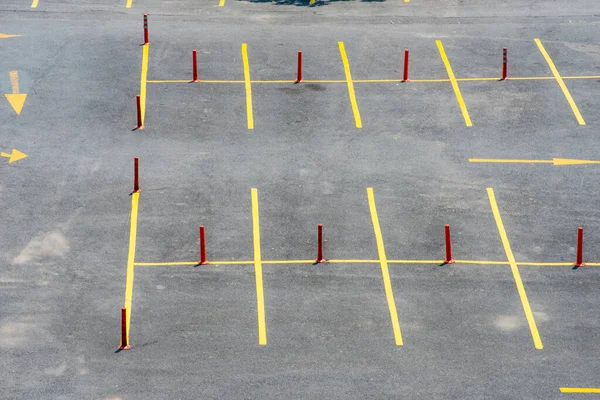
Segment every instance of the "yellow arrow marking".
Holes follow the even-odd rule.
[[[566,158],[554,158],[551,160],[538,160],[516,159],[487,159],[471,158],[467,161],[474,163],[541,163],[552,164],[555,166],[573,165],[592,164],[600,164],[600,161],[592,160],[564,159]]]
[[[12,90],[12,94],[5,94],[5,96],[16,113],[20,115],[25,101],[28,94],[20,94],[18,71],[14,70],[9,72]]]
[[[9,163],[10,163],[23,159],[27,157],[27,155],[21,152],[16,149],[12,149],[12,153],[10,154],[2,152],[1,151],[0,156],[7,158],[9,158]]]
[[[6,34],[0,33],[0,39],[4,39],[17,37],[24,36],[21,34]]]

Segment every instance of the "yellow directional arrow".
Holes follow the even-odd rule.
[[[19,82],[18,71],[9,71],[12,90],[12,94],[5,94],[5,96],[16,113],[20,115],[25,101],[28,94],[23,94],[19,93]]]
[[[9,163],[10,163],[23,159],[27,157],[27,155],[21,152],[16,149],[12,149],[12,153],[10,154],[2,152],[0,154],[1,157],[9,158]]]
[[[6,34],[0,33],[0,39],[4,39],[18,37],[24,36],[21,34]]]
[[[576,165],[591,164],[600,164],[600,161],[592,160],[567,159],[563,158],[554,158],[550,160],[546,160],[506,159],[488,159],[470,158],[468,162],[477,163],[541,163],[552,164],[555,166]]]

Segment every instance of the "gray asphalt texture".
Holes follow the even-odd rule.
[[[243,80],[241,43],[248,43],[250,71],[253,80],[294,79],[296,50],[304,51],[304,79],[345,80],[337,42],[344,41],[353,79],[400,79],[403,49],[411,49],[410,79],[444,79],[448,77],[434,40],[442,41],[456,77],[500,77],[502,47],[509,47],[509,76],[552,76],[533,39],[539,37],[562,75],[600,75],[600,3],[594,0],[510,1],[443,0],[379,1],[286,2],[212,1],[136,0],[128,10],[124,0],[41,0],[34,10],[28,0],[4,0],[0,5],[0,33],[25,35],[0,41],[0,88],[10,94],[9,70],[19,70],[21,92],[29,94],[20,117],[0,99],[0,151],[21,150],[29,157],[11,164],[0,158],[1,233],[0,238],[0,399],[337,399],[360,398],[446,399],[557,399],[582,397],[558,392],[560,387],[600,387],[600,267],[519,267],[544,348],[536,351],[509,265],[468,265],[390,264],[390,275],[405,346],[396,347],[379,263],[263,265],[268,346],[258,346],[254,265],[136,267],[129,351],[118,352],[128,250],[133,156],[140,156],[141,187],[136,262],[197,261],[199,224],[206,227],[209,260],[253,260],[251,188],[258,188],[263,260],[315,259],[317,223],[324,224],[326,259],[379,259],[365,188],[373,186],[387,259],[443,259],[445,224],[451,224],[455,259],[507,261],[485,188],[493,188],[515,258],[521,262],[573,262],[578,225],[585,228],[584,260],[600,263],[599,165],[473,164],[467,158],[550,159],[557,157],[598,160],[600,79],[564,80],[587,124],[579,126],[556,80],[459,82],[473,125],[466,127],[450,83],[354,83],[363,129],[356,129],[346,83],[252,84],[255,130],[247,130],[244,84],[148,83],[145,129],[135,132],[135,95],[139,93],[143,12],[150,15],[149,79],[191,79],[190,50],[198,50],[200,79]]]

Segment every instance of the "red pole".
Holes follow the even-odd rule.
[[[137,124],[136,129],[143,129],[142,115],[141,110],[141,103],[140,96],[138,95],[136,96],[137,114]]]
[[[149,44],[148,23],[148,15],[146,14],[144,14],[144,45]]]
[[[199,264],[207,264],[205,238],[204,226],[200,226],[200,259]]]
[[[302,82],[302,51],[298,51],[298,59],[297,74],[297,78],[295,82],[295,83],[299,83]]]
[[[578,231],[577,251],[576,258],[576,263],[573,265],[577,267],[584,266],[586,265],[583,261],[583,228],[579,226]]]
[[[501,80],[506,80],[507,78],[507,49],[505,46],[503,49],[503,61],[502,76]]]
[[[444,264],[450,264],[455,262],[452,257],[451,239],[450,232],[450,227],[447,223],[445,226],[445,233],[446,253],[446,257],[444,261]]]
[[[193,82],[197,82],[198,80],[197,61],[197,54],[196,50],[193,50],[192,53],[193,74],[193,78],[192,80]]]
[[[117,347],[121,350],[127,350],[131,348],[132,347],[128,344],[127,337],[127,309],[122,307],[121,312],[121,343],[119,347]]]
[[[138,192],[140,191],[139,186],[139,180],[138,165],[139,161],[138,157],[134,157],[134,187],[133,192]]]
[[[323,257],[323,233],[322,224],[318,224],[318,255],[316,261],[318,263],[324,262],[325,260]]]
[[[408,80],[408,75],[409,57],[409,50],[406,49],[404,53],[404,67],[403,82],[407,82]]]

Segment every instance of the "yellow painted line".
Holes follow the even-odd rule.
[[[501,79],[499,78],[456,78],[456,81],[460,82],[479,81],[498,81]]]
[[[393,293],[386,254],[378,217],[374,196],[373,188],[367,188],[368,199],[377,245],[385,292],[390,314],[395,340],[396,346],[402,346],[403,342],[399,322],[395,301]]]
[[[37,8],[38,4],[38,0],[33,0],[32,5],[31,3],[31,8]]]
[[[183,79],[181,80],[147,80],[147,83],[191,83],[195,84],[208,83],[224,83],[241,84],[246,82],[243,80],[204,80],[204,79],[197,82],[193,82],[188,79],[187,80]],[[260,83],[260,81],[252,81],[252,83]],[[291,81],[289,82],[293,82],[295,81]]]
[[[348,88],[349,96],[354,116],[356,128],[362,128],[362,122],[355,95],[354,87],[349,64],[345,49],[344,42],[338,42],[340,53],[342,60],[345,72],[346,80]]]
[[[132,6],[132,0],[127,0],[126,4],[126,8],[131,8]]]
[[[565,263],[555,262],[556,263],[550,262],[518,262],[517,264],[520,266],[568,266],[573,267],[573,262],[569,263]],[[587,267],[588,263],[586,263]]]
[[[566,393],[600,393],[600,388],[565,388],[561,387],[559,392]]]
[[[440,264],[444,261],[440,259],[441,260],[387,260],[388,265],[389,264]]]
[[[547,76],[541,77],[515,77],[509,76],[507,79],[507,81],[517,81],[536,80],[551,80],[556,79],[553,77],[545,77]]]
[[[134,264],[136,247],[137,227],[139,196],[138,192],[131,193],[132,203],[130,219],[130,234],[128,255],[126,275],[126,283],[124,307],[127,311],[127,343],[130,343],[129,337],[131,313],[132,302],[134,281]]]
[[[149,50],[150,44],[146,44],[142,46],[143,50],[141,71],[140,86],[140,102],[142,122],[142,128],[144,125],[145,118],[146,100],[147,75],[148,68],[148,64]]]
[[[243,42],[242,47],[242,53],[244,73],[244,78],[246,93],[246,99],[247,119],[248,129],[254,129],[253,112],[252,107],[252,101],[251,82],[250,75],[248,58],[247,53],[247,44]]]
[[[469,158],[468,161],[472,163],[548,163],[552,164],[554,160],[538,160],[520,159],[522,160],[516,159],[487,159],[473,158]]]
[[[463,264],[484,265],[509,265],[509,262],[501,261],[491,261],[471,260],[455,260],[455,264]]]
[[[295,80],[257,80],[259,81],[252,80],[251,83],[264,83],[268,84],[285,83],[295,83]]]
[[[505,251],[508,260],[510,264],[511,269],[522,304],[529,326],[534,344],[535,348],[539,350],[543,349],[543,345],[531,309],[520,273],[512,251],[500,214],[497,204],[494,192],[492,188],[487,188],[487,192],[492,210],[497,226]]]
[[[220,0],[219,3],[219,7],[223,7],[225,4],[225,0]]]
[[[561,78],[566,79],[600,79],[600,76],[564,76]]]
[[[10,80],[13,94],[19,94],[19,80],[18,71],[14,70],[13,70],[9,72]]]
[[[258,204],[258,195],[256,187],[251,189],[252,207],[253,231],[254,257],[256,288],[257,300],[258,328],[259,345],[267,345],[265,314],[264,307],[264,296],[262,270],[261,248],[260,241],[259,211]]]
[[[309,3],[309,5],[314,5],[316,1],[317,0],[310,0]]]
[[[553,62],[540,40],[536,37],[534,40],[540,51],[548,64],[553,75],[559,85],[569,104],[577,120],[580,125],[585,125],[585,122],[580,112],[563,80]]]
[[[262,261],[263,264],[312,264],[316,262],[316,260],[272,260],[268,261]]]
[[[472,123],[458,84],[448,59],[441,41],[436,39],[436,42],[440,55],[445,66],[451,83],[454,91],[466,125],[468,127],[472,126]]]

